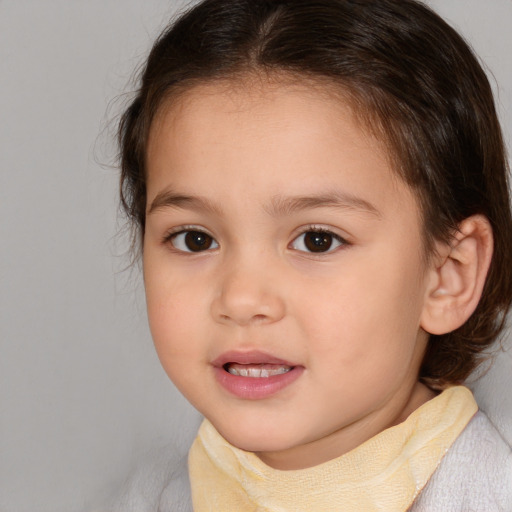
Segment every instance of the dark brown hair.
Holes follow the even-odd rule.
[[[196,84],[258,72],[270,75],[280,73],[331,83],[347,93],[353,107],[388,145],[396,171],[415,191],[421,205],[427,250],[434,240],[449,241],[462,220],[474,214],[483,214],[490,220],[494,235],[494,254],[483,294],[475,313],[461,328],[445,335],[431,336],[420,374],[423,380],[433,386],[463,381],[477,364],[479,354],[494,341],[502,329],[512,297],[512,223],[508,191],[506,155],[491,89],[485,73],[471,50],[458,33],[426,6],[414,0],[204,0],[172,24],[157,40],[142,71],[140,89],[121,119],[119,134],[121,153],[121,204],[140,237],[144,233],[146,200],[145,152],[150,126],[160,106]]]

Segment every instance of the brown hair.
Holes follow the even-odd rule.
[[[361,113],[387,143],[398,174],[414,189],[421,204],[427,247],[431,249],[433,240],[449,240],[462,220],[474,214],[483,214],[490,220],[494,235],[494,254],[481,300],[474,314],[462,327],[448,334],[431,336],[420,374],[423,380],[433,386],[463,381],[477,364],[479,353],[493,342],[503,328],[506,313],[512,301],[512,225],[507,179],[508,173],[504,146],[490,86],[482,67],[460,35],[425,5],[414,0],[204,0],[177,20],[157,40],[142,72],[140,89],[121,119],[119,130],[121,154],[121,203],[139,236],[144,232],[146,200],[145,175],[145,153],[149,130],[154,116],[164,101],[171,101],[177,93],[200,83],[234,77],[249,72],[282,73],[329,81],[348,93],[356,112]]]

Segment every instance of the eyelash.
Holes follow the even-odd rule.
[[[317,255],[329,254],[344,246],[352,245],[347,240],[327,228],[314,225],[310,225],[302,229],[300,233],[295,237],[289,245],[291,248],[303,253]],[[331,237],[332,239],[329,243],[327,250],[323,251],[306,250],[298,249],[292,246],[301,238],[309,234],[322,235]],[[332,244],[335,241],[337,245],[333,249]],[[303,240],[302,244],[306,247],[307,242]],[[318,248],[321,248],[321,245],[317,245]]]
[[[191,254],[203,252],[216,249],[220,246],[218,243],[213,237],[203,230],[195,226],[182,226],[176,230],[166,234],[163,240],[163,243],[172,245],[173,249],[178,252],[187,253],[191,253]],[[187,244],[186,237],[191,234],[201,235],[205,238],[208,245],[205,249],[200,249],[196,251],[176,247],[175,242],[178,237],[184,237],[183,243]],[[215,247],[211,248],[211,244],[215,244]]]
[[[341,247],[351,245],[348,241],[327,228],[311,225],[303,229],[290,243],[288,247],[301,253],[321,255],[330,253],[335,251]],[[184,226],[165,235],[163,242],[165,244],[171,244],[175,251],[185,253],[199,253],[214,250],[219,248],[219,244],[213,237],[203,230],[195,226]],[[314,250],[311,246],[307,246],[308,240],[303,240],[302,245],[304,248],[297,249],[297,240],[309,234],[317,235],[309,240],[316,248],[323,249],[322,244],[328,244],[326,250]],[[192,234],[198,235],[197,241],[201,243],[197,246],[198,250],[191,249],[187,244],[187,237]],[[179,237],[183,237],[182,242],[186,248],[177,247],[175,242]],[[207,244],[205,248],[201,248],[202,243]],[[200,242],[202,235],[204,242]],[[331,247],[335,241],[335,248]],[[195,241],[189,239],[188,243]],[[323,234],[323,240],[320,238]]]

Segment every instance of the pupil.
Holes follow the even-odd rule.
[[[315,232],[308,232],[305,236],[305,244],[308,249],[312,252],[322,252],[327,251],[331,247],[332,243],[332,237],[329,233]]]
[[[188,249],[194,252],[198,252],[203,250],[207,250],[211,245],[213,239],[208,235],[201,232],[189,231],[185,236],[185,242]]]

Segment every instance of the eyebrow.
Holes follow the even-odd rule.
[[[164,190],[156,195],[147,211],[147,214],[151,214],[156,210],[166,208],[182,208],[195,209],[219,215],[221,213],[221,209],[214,203],[208,199],[200,196],[193,196],[176,193],[170,190]]]
[[[269,215],[276,217],[290,215],[299,211],[320,208],[334,208],[357,211],[381,218],[381,214],[377,208],[368,201],[351,194],[336,191],[322,194],[307,196],[296,196],[284,197],[280,195],[273,196],[264,209]],[[168,208],[195,209],[218,215],[222,215],[222,208],[207,198],[200,196],[193,196],[177,193],[171,190],[164,190],[155,197],[147,211],[148,215],[159,209]]]
[[[288,197],[276,196],[272,197],[270,204],[265,210],[272,216],[278,216],[289,215],[302,210],[321,208],[334,208],[357,211],[369,214],[376,217],[381,218],[381,214],[377,208],[369,202],[361,198],[354,195],[337,191],[322,194],[307,196],[296,196]]]

